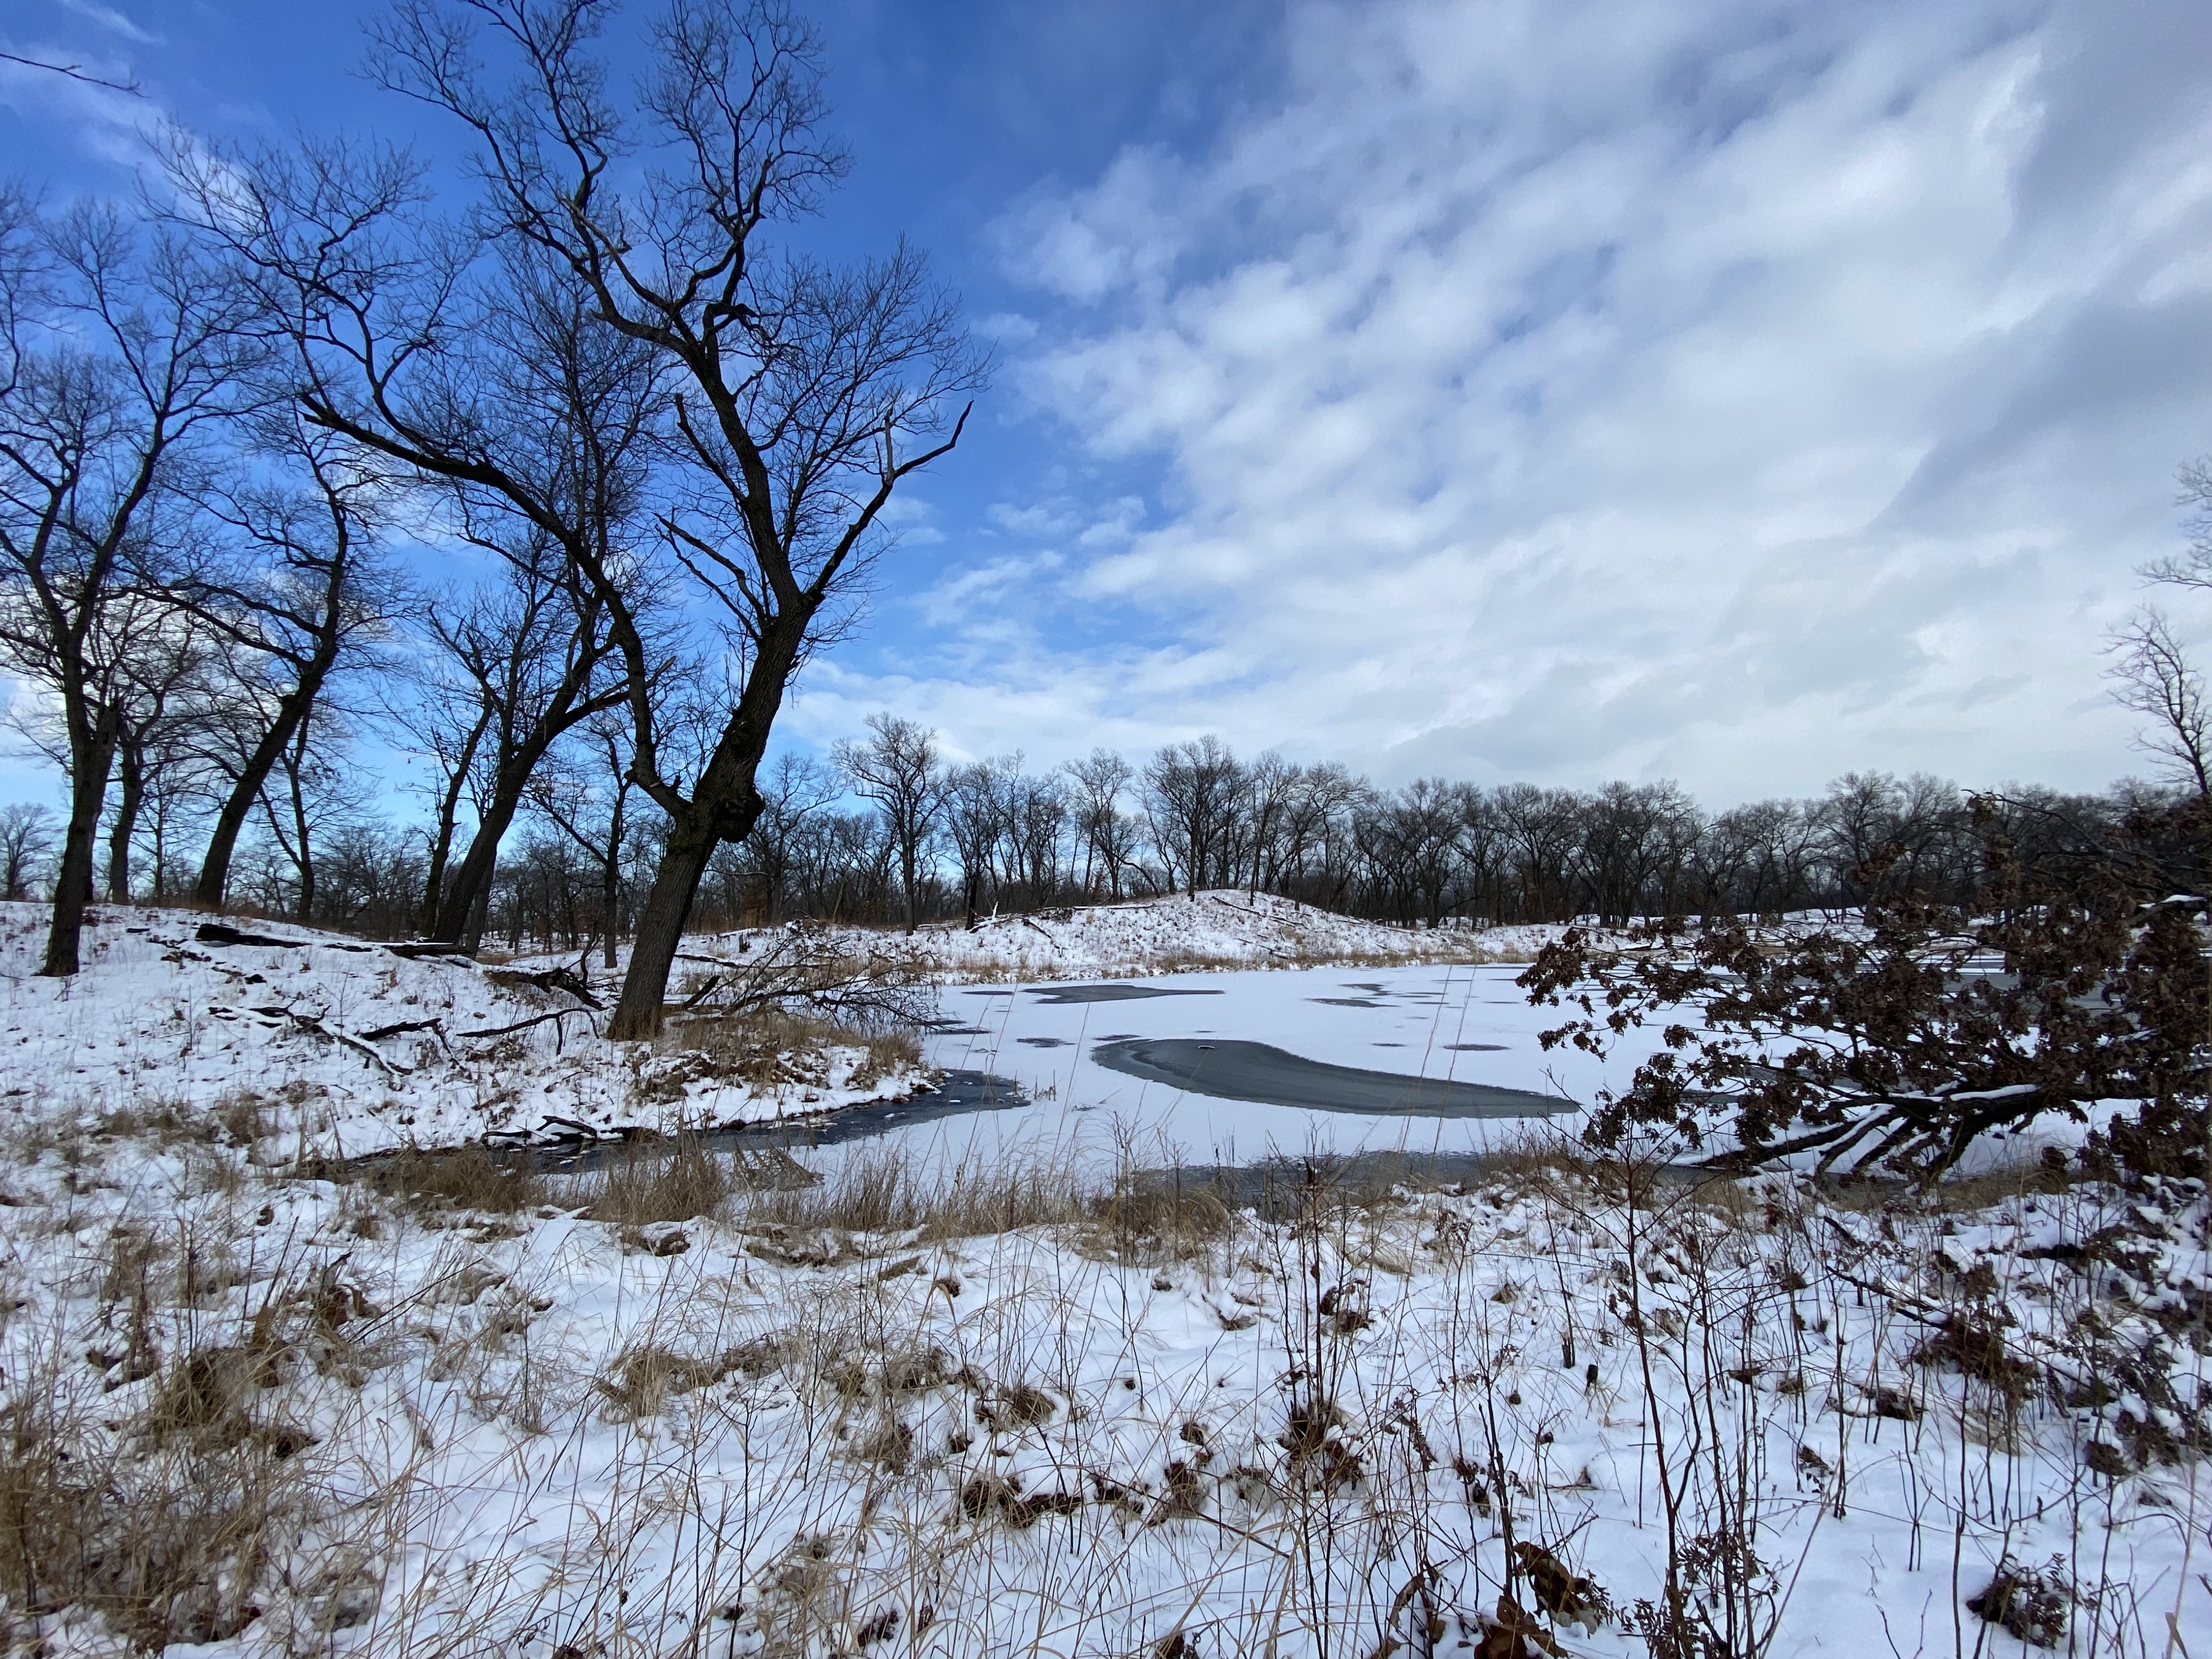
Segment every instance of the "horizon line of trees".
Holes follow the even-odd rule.
[[[787,754],[762,772],[763,807],[750,833],[709,858],[693,920],[700,929],[726,929],[806,921],[909,929],[1216,888],[1272,895],[1405,927],[1449,927],[1689,915],[1759,915],[1856,906],[1902,890],[1964,904],[1985,885],[1993,845],[2031,864],[2069,857],[2115,833],[2131,811],[2190,793],[2184,787],[2129,782],[2097,795],[2026,787],[1977,794],[1928,775],[1845,774],[1817,797],[1765,799],[1710,812],[1674,782],[1608,782],[1590,790],[1428,779],[1380,788],[1334,762],[1299,765],[1271,752],[1246,762],[1213,737],[1162,747],[1140,766],[1107,749],[1059,767],[1032,771],[1020,754],[970,763],[945,761],[927,729],[888,713],[824,761]],[[476,906],[475,939],[509,949],[614,952],[630,932],[666,830],[650,811],[617,820],[627,791],[605,763],[594,775],[588,734],[556,748],[518,811]],[[241,908],[386,938],[418,934],[443,823],[404,825],[356,811],[322,819],[312,843],[313,885],[302,882],[300,843],[249,831],[237,859],[233,901]],[[180,790],[138,829],[140,880],[107,891],[110,902],[190,901],[192,855],[216,799]],[[20,900],[48,889],[55,873],[51,813],[23,805],[0,810],[0,892]]]

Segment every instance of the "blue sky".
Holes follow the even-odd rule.
[[[857,167],[815,237],[854,253],[911,236],[958,289],[1001,365],[969,440],[912,494],[865,634],[812,668],[787,716],[791,741],[824,744],[889,706],[937,726],[952,751],[1056,760],[1103,742],[1133,751],[1202,732],[1399,780],[1422,774],[1573,784],[1672,775],[1713,803],[1811,789],[1851,767],[2093,787],[2140,766],[2102,681],[2104,634],[2142,598],[2135,568],[2179,543],[2174,469],[2212,446],[2212,13],[2185,3],[1571,3],[1570,0],[1363,0],[1358,4],[823,1],[833,98]],[[0,75],[0,153],[57,193],[125,188],[150,115],[232,137],[373,128],[437,152],[447,135],[356,76],[365,4],[233,0],[10,0],[0,45],[139,77],[134,100],[13,70]]]

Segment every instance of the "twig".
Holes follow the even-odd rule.
[[[480,1030],[456,1034],[457,1040],[468,1041],[499,1036],[529,1029],[550,1021],[556,1023],[570,1015],[588,1015],[591,1011],[584,1008],[563,1008],[533,1016],[506,1025]]]
[[[410,1075],[412,1068],[400,1066],[388,1060],[361,1037],[325,1024],[319,1017],[305,1014],[289,1007],[270,1005],[256,1008],[252,1012],[268,1017],[289,1018],[299,1029],[356,1049],[390,1073],[396,1075]]]

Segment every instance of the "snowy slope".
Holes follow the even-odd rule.
[[[570,1125],[672,1130],[823,1112],[858,1100],[902,1097],[923,1080],[911,1073],[866,1078],[861,1050],[838,1048],[780,1082],[754,1086],[676,1054],[604,1042],[596,1004],[607,984],[569,989],[537,967],[487,968],[454,957],[410,958],[384,946],[277,922],[240,925],[264,944],[216,944],[200,937],[209,919],[179,910],[96,908],[88,921],[82,973],[67,981],[36,977],[47,915],[42,906],[0,904],[0,1097],[18,1119],[216,1107],[244,1096],[264,1097],[284,1124],[284,1154],[351,1155],[401,1144],[450,1145],[493,1133],[534,1134]]]

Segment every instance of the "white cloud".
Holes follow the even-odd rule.
[[[1375,2],[1302,9],[1283,95],[1200,161],[1130,150],[1088,189],[1023,204],[1001,244],[1052,301],[1018,372],[1100,456],[1160,458],[1168,502],[1141,516],[1103,505],[1087,516],[1127,527],[1069,566],[1063,602],[1135,619],[1119,641],[1000,658],[977,679],[939,664],[895,688],[965,744],[1089,747],[1091,719],[1137,747],[1200,729],[1375,769],[1562,780],[1673,774],[1717,799],[1808,787],[1865,764],[2091,785],[2130,768],[2125,722],[2101,696],[2099,630],[2135,600],[2134,566],[2173,541],[2172,469],[2212,442],[2212,165],[2206,98],[2185,70],[2212,38],[2196,8],[2148,5],[2115,28],[2106,10],[1972,1],[1944,6]]]
[[[139,44],[158,44],[160,37],[146,30],[117,8],[98,3],[94,0],[58,0],[64,9],[92,21],[125,39]]]

